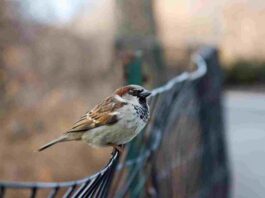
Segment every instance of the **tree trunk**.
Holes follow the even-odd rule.
[[[165,78],[163,74],[164,63],[162,51],[161,46],[156,36],[156,26],[154,14],[154,0],[116,0],[116,4],[118,21],[116,41],[115,49],[118,54],[122,54],[127,52],[131,53],[136,51],[140,49],[143,53],[144,66],[143,71],[146,71],[147,75],[148,84],[155,85],[161,84]]]

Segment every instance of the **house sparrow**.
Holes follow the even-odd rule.
[[[63,135],[38,149],[39,152],[57,143],[68,141],[83,141],[92,146],[111,146],[121,152],[122,152],[123,148],[122,146],[132,140],[145,126],[149,119],[149,107],[146,100],[146,98],[152,93],[142,87],[137,85],[128,85],[118,89],[110,96],[106,98],[103,102],[96,106],[77,121],[70,130],[66,131]]]

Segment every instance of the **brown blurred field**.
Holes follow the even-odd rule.
[[[0,44],[1,48],[0,69],[1,99],[0,122],[1,126],[0,151],[1,164],[0,169],[1,180],[28,181],[32,180],[49,181],[61,181],[78,179],[91,174],[102,167],[110,157],[111,149],[93,149],[82,143],[71,143],[60,145],[41,153],[36,152],[37,147],[56,137],[69,127],[84,113],[122,84],[122,72],[118,65],[112,66],[111,61],[112,42],[113,35],[105,33],[109,27],[99,28],[96,34],[90,31],[82,32],[75,27],[73,32],[73,24],[68,24],[63,26],[42,24],[26,20],[21,17],[12,15],[9,13],[17,13],[17,6],[8,2],[2,2],[0,6],[1,37]]]

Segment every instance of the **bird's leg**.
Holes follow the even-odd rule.
[[[109,145],[113,147],[114,148],[113,153],[115,152],[116,149],[119,153],[121,153],[122,154],[124,150],[124,145],[117,145],[110,143]]]
[[[113,146],[113,147],[121,153],[119,154],[122,154],[124,150],[124,146],[122,145],[117,145]]]
[[[119,149],[120,147],[121,152],[124,152],[125,146],[125,144],[118,145]]]

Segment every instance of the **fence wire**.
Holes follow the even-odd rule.
[[[229,172],[226,154],[226,150],[223,124],[221,99],[222,73],[219,66],[218,55],[218,51],[214,48],[205,48],[193,57],[193,61],[197,64],[197,70],[190,73],[186,72],[170,80],[167,84],[152,91],[152,96],[150,99],[151,118],[149,123],[145,130],[133,143],[128,145],[128,153],[130,153],[130,148],[134,147],[134,158],[124,157],[116,168],[117,172],[111,187],[109,197],[115,197],[119,198],[126,197],[147,197],[162,198],[166,197],[183,198],[224,198],[229,197]]]
[[[0,182],[0,198],[5,197],[6,191],[21,189],[25,189],[30,191],[30,197],[38,197],[38,192],[45,189],[49,191],[49,197],[94,197],[99,198],[104,197],[153,197],[200,198],[215,197],[219,198],[228,197],[229,193],[229,175],[227,163],[223,130],[221,100],[221,84],[220,71],[218,66],[217,51],[212,48],[206,48],[194,57],[194,61],[197,66],[197,70],[190,73],[184,73],[172,79],[165,85],[153,90],[150,99],[151,118],[149,123],[145,129],[132,144],[127,145],[127,155],[131,148],[136,152],[135,158],[131,159],[127,157],[125,152],[121,157],[118,152],[114,151],[108,164],[100,171],[93,175],[77,181],[53,183],[44,183],[38,182],[34,183],[4,182]]]

